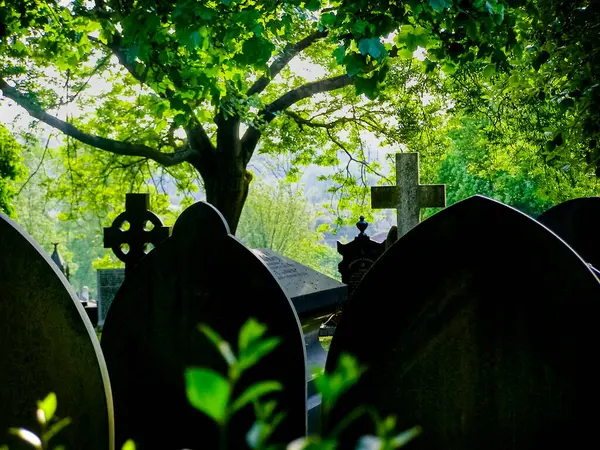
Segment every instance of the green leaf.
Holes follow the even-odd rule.
[[[335,22],[336,18],[336,15],[332,13],[326,13],[328,14],[323,14],[321,17],[321,22],[324,26],[328,27],[332,26]]]
[[[331,408],[340,396],[349,389],[352,385],[356,383],[364,371],[359,365],[357,360],[348,354],[342,353],[337,363],[336,369],[331,373],[327,374],[323,373],[315,378],[315,383],[318,391],[322,396],[324,408],[328,409]]]
[[[255,318],[250,318],[245,322],[240,331],[239,335],[238,346],[238,350],[241,352],[245,350],[252,344],[263,336],[267,329],[267,327],[259,322]]]
[[[334,50],[333,54],[338,64],[342,64],[344,60],[346,49],[344,46],[339,46]]]
[[[433,10],[439,12],[443,11],[445,8],[449,8],[453,5],[451,0],[429,0],[429,3]]]
[[[491,78],[496,72],[496,65],[494,64],[489,64],[484,68],[483,72],[483,76],[489,78]]]
[[[236,363],[236,359],[231,347],[227,341],[226,341],[217,333],[208,326],[204,324],[200,324],[198,327],[199,330],[207,336],[207,337],[219,351],[226,362],[230,367]]]
[[[379,93],[378,82],[375,77],[364,78],[366,77],[355,77],[355,86],[357,95],[365,94],[368,98],[373,100],[377,97]]]
[[[49,422],[53,418],[57,408],[57,397],[55,393],[51,392],[44,400],[36,402],[39,409],[44,413],[45,422]]]
[[[305,5],[306,9],[313,11],[319,10],[321,7],[321,0],[309,0]]]
[[[364,69],[366,64],[364,58],[357,54],[351,53],[344,58],[344,63],[346,67],[347,74],[352,77],[360,72]]]
[[[373,58],[378,59],[385,53],[385,49],[383,45],[378,38],[364,38],[359,41],[358,46],[359,50],[363,56],[370,54]]]
[[[273,337],[268,339],[260,340],[255,341],[239,354],[239,366],[240,370],[244,370],[255,365],[261,359],[276,348],[280,344],[280,339],[276,337]]]
[[[235,401],[232,406],[232,412],[235,412],[241,409],[248,404],[257,400],[267,394],[274,392],[283,391],[283,386],[278,381],[264,381],[253,385],[246,389]]]
[[[216,372],[208,369],[196,368],[191,368],[185,370],[186,390],[188,400],[193,407],[201,411],[214,420],[219,424],[223,424],[226,417],[227,407],[231,392],[231,387],[227,379]]]
[[[403,25],[395,40],[399,45],[404,45],[411,51],[417,50],[417,47],[427,47],[429,40],[428,32],[425,28],[418,26],[414,27],[410,25]]]
[[[409,59],[413,57],[414,51],[407,48],[405,48],[398,51],[397,55],[402,58]]]
[[[392,439],[392,448],[399,448],[404,446],[412,440],[421,434],[422,430],[420,426],[416,426],[399,434]]]
[[[450,75],[456,72],[457,68],[454,64],[448,61],[447,61],[443,63],[441,67],[442,71],[447,75]]]
[[[354,24],[352,28],[353,35],[362,36],[367,27],[368,27],[369,23],[363,20],[357,20]]]
[[[270,41],[258,36],[255,36],[243,42],[242,49],[242,55],[239,55],[243,64],[264,65],[270,58],[275,47]]]
[[[122,450],[136,450],[136,447],[134,441],[130,439],[125,442],[122,447]]]
[[[52,425],[50,429],[45,433],[43,437],[46,442],[53,438],[53,437],[69,425],[70,425],[72,421],[69,417],[62,419],[56,423]]]

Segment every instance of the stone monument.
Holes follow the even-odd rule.
[[[274,435],[275,442],[288,442],[306,433],[306,405],[305,352],[302,331],[293,305],[267,267],[248,249],[231,234],[224,219],[216,209],[207,203],[200,202],[189,207],[180,216],[175,224],[172,236],[159,245],[130,270],[112,305],[103,329],[102,344],[112,382],[116,416],[118,420],[117,446],[121,446],[127,439],[133,439],[143,449],[219,448],[219,428],[212,420],[192,407],[186,399],[183,373],[187,367],[205,367],[226,375],[227,365],[215,347],[196,327],[201,323],[205,323],[234,345],[238,342],[238,334],[243,324],[251,317],[266,325],[269,335],[281,337],[280,345],[243,376],[235,390],[236,396],[258,381],[279,380],[286,389],[272,395],[281,410],[287,413]],[[245,437],[256,419],[252,407],[246,407],[229,424],[229,448],[246,448]],[[165,414],[153,414],[157,407]]]
[[[37,402],[53,391],[58,399],[57,417],[71,417],[72,423],[51,440],[53,448],[63,445],[71,449],[105,450],[114,448],[114,431],[111,389],[103,357],[97,338],[81,303],[72,288],[55,263],[39,245],[6,216],[0,215],[0,444],[8,443],[11,448],[20,448],[16,442],[4,440],[9,427],[22,427],[32,430],[38,430],[35,412]]]
[[[371,268],[345,308],[331,345],[326,369],[331,372],[343,351],[352,354],[368,369],[357,385],[342,397],[325,425],[328,431],[357,407],[373,407],[381,415],[395,414],[399,430],[421,425],[424,433],[410,444],[410,448],[433,450],[519,450],[584,447],[596,437],[596,416],[591,412],[600,401],[600,390],[593,357],[600,343],[596,327],[600,311],[600,282],[578,254],[545,227],[529,217],[498,202],[481,197],[473,197],[449,207],[425,221],[394,244]],[[373,423],[369,420],[357,420],[346,431],[343,439],[353,443],[356,437],[372,431]]]
[[[377,186],[371,188],[372,209],[397,209],[397,240],[403,236],[420,222],[420,209],[431,207],[446,207],[445,185],[420,185],[419,180],[419,153],[396,153],[396,186]]]

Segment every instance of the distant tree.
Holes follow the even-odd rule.
[[[0,211],[10,216],[14,216],[14,208],[12,203],[17,191],[15,187],[15,182],[25,173],[21,158],[22,149],[21,145],[17,142],[4,125],[0,124]]]
[[[289,184],[280,183],[276,186],[271,186],[264,183],[253,183],[246,206],[242,214],[238,230],[238,236],[249,248],[269,248],[287,257],[335,278],[340,278],[336,268],[340,258],[336,250],[320,242],[323,235],[316,231],[316,219],[317,215],[313,205],[308,204],[302,190],[294,190]]]
[[[583,173],[578,174],[572,182],[569,178],[556,176],[556,172],[539,165],[536,158],[535,146],[524,142],[513,142],[511,147],[502,147],[488,138],[490,124],[483,120],[465,118],[455,122],[448,132],[449,152],[438,165],[438,182],[447,184],[447,201],[449,205],[474,195],[479,194],[498,200],[519,210],[533,217],[537,216],[553,205],[571,198],[597,194],[597,182],[595,178],[587,176]]]

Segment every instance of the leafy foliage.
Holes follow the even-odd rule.
[[[97,174],[118,168],[126,170],[133,185],[170,174],[185,187],[203,185],[209,201],[220,209],[235,232],[251,179],[245,169],[256,150],[273,151],[262,139],[289,125],[279,119],[289,114],[298,124],[319,129],[333,145],[316,154],[311,163],[332,165],[342,153],[364,170],[367,165],[359,145],[345,146],[343,136],[349,133],[358,141],[362,129],[388,135],[389,127],[376,127],[379,118],[364,107],[362,113],[336,117],[331,111],[353,111],[364,97],[389,101],[407,85],[393,84],[390,76],[398,62],[412,64],[414,50],[421,47],[427,50],[422,70],[434,79],[440,70],[449,75],[460,65],[472,62],[499,66],[521,46],[515,24],[532,0],[480,1],[439,0],[422,2],[288,0],[262,1],[141,0],[134,2],[107,0],[93,2],[20,0],[0,5],[3,26],[0,30],[0,90],[34,116],[86,145],[71,144],[69,160]],[[290,60],[301,56],[325,75],[311,81],[291,71]],[[47,112],[72,105],[93,112],[61,120]],[[333,122],[315,122],[315,118],[331,117]],[[110,154],[99,156],[92,148],[104,150]],[[396,88],[385,98],[386,85]],[[297,142],[311,140],[295,133]],[[101,93],[91,87],[104,83]],[[297,146],[288,151],[306,153]]]
[[[12,201],[17,192],[14,185],[24,173],[21,155],[22,150],[19,144],[9,132],[6,127],[0,124],[0,210],[10,216],[14,215],[14,209]]]
[[[29,430],[22,428],[10,428],[9,433],[16,436],[23,441],[37,449],[48,450],[52,448],[58,449],[63,447],[51,447],[50,442],[52,438],[71,423],[70,418],[59,419],[55,414],[57,407],[57,394],[50,392],[46,398],[38,402],[36,416],[40,431],[37,434]]]
[[[242,373],[257,363],[277,345],[278,339],[273,337],[265,338],[267,327],[251,317],[243,326],[239,334],[237,356],[234,352],[230,344],[222,339],[216,332],[205,324],[198,327],[216,347],[228,365],[229,369],[227,378],[207,368],[191,368],[186,370],[186,390],[190,404],[217,422],[221,429],[221,448],[226,448],[227,436],[227,425],[235,413],[247,405],[253,405],[257,420],[246,435],[246,442],[251,449],[270,449],[279,448],[268,440],[281,420],[283,412],[275,412],[277,407],[276,402],[268,398],[268,394],[282,390],[283,386],[277,381],[261,381],[250,386],[235,400],[231,399],[231,394]],[[310,436],[297,439],[287,446],[287,450],[325,450],[337,448],[337,435],[361,414],[368,411],[373,419],[378,434],[362,437],[357,443],[356,450],[385,449],[391,450],[401,447],[420,434],[420,427],[415,427],[401,434],[394,433],[395,421],[392,417],[380,420],[376,413],[359,407],[357,411],[351,412],[343,423],[339,424],[330,436]],[[352,356],[342,355],[338,366],[332,374],[319,373],[316,379],[318,392],[322,395],[322,414],[327,415],[339,397],[357,382],[364,370]]]

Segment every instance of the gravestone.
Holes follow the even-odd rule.
[[[98,325],[103,326],[110,307],[117,293],[124,281],[125,277],[125,269],[99,269],[97,272],[97,285],[98,297],[97,301],[98,315]]]
[[[344,244],[337,242],[337,251],[342,256],[342,260],[338,265],[338,270],[342,277],[342,281],[348,285],[348,295],[351,297],[365,274],[377,259],[382,255],[386,248],[386,244],[377,242],[373,240],[366,234],[366,230],[369,224],[365,220],[363,216],[360,216],[360,220],[356,223],[359,233],[351,242]]]
[[[58,243],[53,243],[54,248],[50,258],[57,266],[61,272],[69,281],[70,275],[70,271],[68,266],[65,262],[63,258],[58,249]]]
[[[127,193],[126,198],[126,210],[115,219],[110,227],[104,229],[104,248],[111,248],[117,257],[126,264],[126,272],[136,265],[150,250],[151,245],[155,247],[166,239],[170,233],[170,227],[164,227],[159,217],[149,210],[149,193]]]
[[[404,235],[420,222],[420,209],[430,207],[446,207],[445,185],[420,185],[419,180],[419,153],[396,153],[396,186],[377,186],[371,188],[372,209],[397,209],[397,240]]]
[[[347,286],[338,281],[277,253],[270,249],[253,249],[252,252],[267,266],[286,294],[292,302],[301,322],[306,352],[307,364],[306,368],[308,428],[309,434],[318,431],[320,419],[320,409],[321,399],[316,390],[312,368],[324,369],[327,355],[319,340],[319,333],[321,326],[331,314],[339,310],[347,299]]]
[[[9,427],[22,427],[32,430],[39,429],[35,419],[36,402],[51,392],[57,393],[58,402],[57,417],[71,417],[72,423],[52,440],[53,447],[63,444],[72,449],[93,449],[104,450],[113,448],[113,424],[112,401],[108,376],[98,341],[81,304],[65,277],[43,249],[6,216],[0,215],[0,445],[8,442],[12,450],[22,447],[5,434]]]
[[[555,206],[551,208],[538,217],[538,221],[545,225],[567,242],[575,251],[579,253],[584,260],[592,265],[596,269],[600,269],[600,197],[590,197],[570,200]]]
[[[130,437],[139,444],[138,449],[218,448],[219,429],[213,421],[189,405],[186,397],[183,374],[186,367],[206,367],[225,374],[228,368],[217,350],[197,329],[198,323],[206,323],[237,348],[239,330],[249,317],[253,317],[268,326],[268,335],[282,337],[282,342],[276,349],[245,374],[236,387],[235,397],[255,381],[278,380],[285,386],[284,391],[274,394],[280,409],[288,412],[275,434],[276,441],[288,442],[306,433],[306,403],[305,354],[301,328],[291,302],[266,266],[248,249],[230,234],[225,220],[213,206],[200,202],[186,209],[177,220],[171,237],[158,246],[130,270],[108,313],[103,330],[102,345],[111,378],[117,423],[117,447]],[[256,419],[250,405],[235,415],[229,426],[229,448],[246,448],[244,437]]]
[[[550,231],[531,218],[509,207],[482,197],[474,197],[454,205],[425,221],[393,245],[372,267],[346,306],[329,351],[327,370],[332,371],[342,351],[352,354],[368,369],[358,384],[342,398],[326,425],[328,430],[356,406],[371,405],[382,415],[395,414],[400,430],[420,424],[424,432],[410,447],[416,449],[441,450],[579,448],[596,437],[596,416],[592,412],[600,400],[600,387],[594,361],[600,341],[597,330],[597,321],[600,314],[600,283],[582,259]],[[355,421],[344,437],[348,439],[373,430],[373,423]]]

